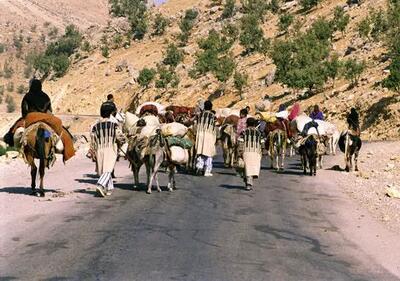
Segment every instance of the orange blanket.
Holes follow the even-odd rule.
[[[25,118],[25,128],[33,124],[38,122],[42,122],[48,125],[55,131],[57,135],[59,135],[62,141],[64,146],[64,150],[63,154],[65,162],[75,155],[75,151],[72,137],[66,128],[62,127],[62,121],[57,117],[51,114],[34,112],[28,114]]]

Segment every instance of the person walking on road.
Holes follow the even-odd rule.
[[[113,108],[108,106],[107,108],[101,107],[101,119],[91,128],[91,155],[96,162],[96,172],[100,177],[97,183],[96,191],[100,196],[104,197],[107,195],[111,195],[111,193],[114,188],[112,176],[118,154],[118,143],[123,142],[124,138],[122,132],[118,126],[118,124],[112,116]]]
[[[206,101],[204,104],[204,110],[199,116],[197,122],[196,145],[197,159],[196,168],[196,172],[199,176],[204,169],[204,176],[208,177],[212,176],[212,158],[216,153],[216,147],[215,149],[217,132],[215,122],[216,124],[216,119],[215,114],[212,110],[212,105],[211,101]]]
[[[247,118],[247,128],[241,135],[238,140],[240,148],[239,150],[244,164],[244,172],[243,176],[246,190],[253,190],[254,179],[259,177],[261,166],[262,150],[262,146],[265,141],[262,134],[256,127],[257,121],[253,118]]]

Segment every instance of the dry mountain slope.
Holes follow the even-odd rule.
[[[280,103],[292,104],[298,98],[288,89],[277,83],[266,85],[265,78],[272,75],[275,68],[270,58],[257,54],[242,56],[243,47],[236,43],[232,49],[238,70],[249,74],[249,86],[245,91],[245,98],[241,101],[238,94],[234,89],[232,79],[228,80],[223,96],[217,92],[221,85],[212,75],[208,74],[198,79],[189,78],[188,71],[192,68],[198,48],[197,41],[205,37],[211,29],[221,30],[224,22],[219,19],[222,12],[222,6],[213,7],[208,0],[175,1],[171,0],[152,11],[153,15],[159,12],[170,18],[171,22],[166,34],[160,37],[148,35],[141,41],[134,41],[129,48],[112,51],[110,57],[106,59],[98,52],[75,64],[64,78],[48,84],[50,91],[55,94],[62,89],[57,107],[58,111],[80,113],[97,113],[99,105],[107,93],[115,93],[120,107],[128,107],[133,97],[139,97],[141,101],[155,100],[166,103],[194,105],[199,98],[213,98],[216,106],[228,106],[241,107],[248,104],[252,106],[266,94],[271,95],[276,109]],[[315,20],[322,16],[332,18],[334,8],[339,5],[344,7],[351,19],[345,34],[335,33],[331,48],[343,59],[355,58],[366,61],[367,67],[361,78],[358,86],[353,88],[349,87],[349,82],[339,78],[333,89],[328,81],[321,93],[309,97],[300,95],[301,104],[305,110],[314,104],[320,104],[330,120],[343,127],[345,114],[353,105],[360,109],[363,126],[363,138],[368,139],[389,139],[398,138],[400,134],[400,106],[399,95],[384,88],[374,87],[375,83],[381,81],[385,76],[384,71],[389,62],[380,60],[386,51],[382,44],[359,38],[356,24],[366,17],[371,8],[385,7],[385,1],[381,0],[376,1],[366,0],[359,6],[347,6],[345,1],[325,0],[309,13],[305,14],[300,12],[297,2],[293,1],[289,11],[304,22],[303,30],[310,26]],[[165,48],[171,42],[176,42],[176,36],[179,32],[179,21],[186,8],[195,8],[200,12],[186,47],[182,47],[185,53],[184,62],[176,67],[181,81],[176,89],[158,89],[153,86],[144,90],[135,81],[139,70],[145,67],[155,67],[162,59]],[[277,25],[278,19],[277,15],[268,14],[263,26],[264,33],[269,38],[278,37]],[[238,13],[228,21],[238,22],[242,14]],[[115,71],[116,67],[122,65],[126,71]]]

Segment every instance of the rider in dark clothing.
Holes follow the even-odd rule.
[[[359,115],[355,108],[351,108],[351,110],[347,117],[347,122],[350,130],[351,130],[358,135],[360,134],[360,133]]]
[[[50,99],[48,95],[42,91],[42,84],[40,80],[34,79],[31,84],[29,91],[24,97],[21,104],[22,117],[25,118],[28,113],[34,112],[51,113],[52,111],[51,103]]]
[[[101,105],[100,114],[102,117],[111,115],[115,116],[117,112],[117,108],[114,102],[113,95],[111,94],[110,93],[107,97],[107,101],[105,102]]]

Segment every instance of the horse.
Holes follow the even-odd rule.
[[[39,122],[25,129],[22,142],[23,142],[22,149],[26,162],[30,165],[31,169],[31,183],[32,195],[36,196],[45,197],[44,186],[45,167],[49,168],[54,163],[55,159],[54,155],[57,141],[56,139],[56,135],[50,127],[44,123]],[[34,159],[39,159],[39,169],[40,183],[39,185],[40,189],[39,194],[36,190],[36,178],[38,169],[35,163]]]
[[[301,156],[301,161],[304,174],[307,174],[307,167],[308,167],[310,171],[309,175],[311,176],[316,175],[317,165],[317,148],[318,142],[314,135],[310,135],[306,137],[302,143],[299,148],[299,153]]]
[[[362,146],[362,141],[360,137],[356,134],[352,134],[352,132],[350,131],[343,131],[339,139],[339,147],[341,151],[345,154],[346,172],[352,171],[353,167],[353,157],[354,159],[354,170],[358,172],[358,158],[359,152]]]
[[[269,133],[269,153],[271,160],[271,169],[274,168],[274,159],[275,161],[277,170],[284,169],[284,163],[286,152],[287,139],[287,135],[286,131],[279,129],[275,129],[275,130]],[[281,161],[278,160],[281,159]]]

